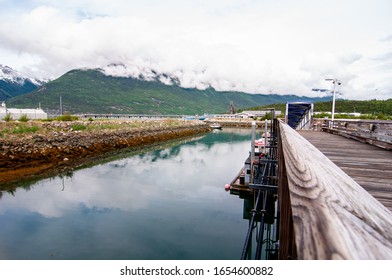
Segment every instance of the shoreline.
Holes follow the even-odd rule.
[[[14,126],[39,127],[37,132],[18,135],[3,135],[0,139],[0,188],[14,184],[48,174],[70,171],[97,158],[102,157],[106,154],[131,148],[139,149],[152,145],[211,131],[208,124],[198,121],[176,121],[164,120],[150,121],[97,121],[89,122],[83,121],[39,123],[33,122],[26,124],[13,124]],[[11,125],[2,123],[3,129]],[[94,129],[88,129],[94,125]]]
[[[251,128],[252,126],[252,122],[256,122],[257,127],[264,127],[265,123],[265,121],[260,121],[258,120],[256,121],[250,118],[244,118],[246,119],[240,118],[225,118],[227,119],[221,118],[212,118],[205,121],[205,122],[209,124],[218,123],[223,127],[236,127]]]

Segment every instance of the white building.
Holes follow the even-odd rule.
[[[1,117],[6,114],[7,110],[6,112],[6,107],[5,102],[1,102],[0,109],[0,117]]]
[[[359,117],[363,114],[360,113],[355,112],[351,113],[348,113],[349,116]]]
[[[271,110],[263,110],[259,111],[244,111],[235,115],[238,117],[241,118],[246,118],[263,117],[267,115],[265,114],[271,114]],[[280,115],[281,113],[281,111],[277,110],[275,110],[275,116]]]
[[[47,113],[46,113],[41,109],[40,108],[36,109],[23,109],[11,108],[7,108],[5,102],[2,102],[0,106],[0,120],[2,120],[7,114],[11,114],[10,115],[13,120],[17,120],[21,118],[24,115],[26,115],[28,119],[47,119]]]

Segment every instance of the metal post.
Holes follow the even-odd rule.
[[[287,101],[286,105],[285,118],[285,122],[287,125],[288,121],[288,110],[289,104]]]
[[[334,86],[333,87],[333,95],[332,110],[331,126],[331,127],[332,129],[334,125],[334,121],[335,107],[335,102],[336,86],[336,79],[334,79],[333,82]]]
[[[268,195],[268,191],[265,191],[264,194],[263,206],[263,210],[261,212],[261,219],[259,229],[259,238],[257,244],[255,258],[257,260],[261,259],[262,250],[263,242],[264,231],[265,217],[265,209],[267,201]]]
[[[335,104],[336,88],[336,84],[337,82],[339,86],[342,83],[339,80],[334,78],[335,79],[326,79],[326,81],[332,81],[333,83],[333,94],[332,111],[332,115],[331,122],[329,122],[329,127],[332,128],[333,128],[334,120],[335,108]]]
[[[266,147],[268,144],[268,121],[266,118],[265,122],[265,126],[264,139],[264,146],[263,153],[266,154]]]
[[[253,183],[253,168],[255,156],[255,149],[256,127],[256,123],[254,120],[252,123],[252,133],[251,146],[250,163],[250,170],[251,174],[250,179],[250,183]]]
[[[311,108],[309,114],[310,114],[309,119],[310,117],[310,123],[309,128],[312,128],[312,126],[311,126],[313,121],[314,109],[314,103],[311,103]]]

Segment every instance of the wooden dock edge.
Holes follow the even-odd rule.
[[[392,259],[392,213],[305,139],[283,122],[279,120],[279,138],[280,146],[279,159],[280,221],[280,258],[317,259]]]
[[[386,141],[382,141],[376,138],[378,137],[374,136],[376,137],[369,137],[367,134],[366,136],[358,135],[354,132],[347,131],[336,129],[327,128],[323,128],[322,131],[323,131],[337,135],[339,135],[349,139],[353,139],[360,142],[365,143],[381,148],[388,150],[392,150],[392,143]]]

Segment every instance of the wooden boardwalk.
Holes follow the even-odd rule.
[[[244,175],[235,179],[230,186],[242,185],[257,191],[258,196],[251,213],[258,213],[260,197],[266,198],[273,185],[277,191],[277,206],[280,214],[276,217],[278,222],[279,240],[278,259],[345,259],[392,260],[392,218],[392,151],[380,148],[326,132],[294,130],[282,120],[274,120],[272,135],[277,135],[277,147],[268,152],[262,160],[256,156],[245,165]],[[267,165],[269,163],[277,162],[276,172],[269,176]],[[254,227],[251,221],[246,240],[248,242]],[[268,178],[277,179],[277,184],[266,182]],[[254,180],[262,173],[263,180],[258,183]],[[261,229],[258,236],[263,237]],[[252,146],[255,141],[252,136]]]
[[[280,237],[279,258],[287,259],[392,259],[392,232],[388,229],[392,228],[392,212],[386,207],[392,207],[391,164],[391,152],[365,144],[323,132],[308,131],[300,132],[307,138],[301,137],[299,133],[283,122],[279,120],[278,177],[278,193],[280,209]]]
[[[324,132],[302,130],[298,132],[333,162],[352,178],[367,191],[387,208],[392,211],[392,151],[390,151],[339,136]]]

